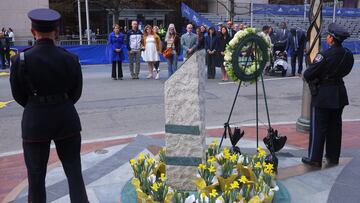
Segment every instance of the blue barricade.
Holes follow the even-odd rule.
[[[304,5],[289,5],[267,4],[254,4],[254,14],[262,14],[283,15],[304,15]],[[360,17],[360,9],[358,8],[337,8],[336,11],[336,16],[351,17]],[[332,16],[333,14],[333,7],[323,7],[323,8],[322,12],[324,16]],[[307,12],[309,8],[310,7],[307,7]]]
[[[106,54],[107,46],[108,45],[79,45],[77,46],[61,46],[64,48],[68,51],[78,56],[82,65],[101,64],[105,64],[110,63],[110,62]],[[124,46],[123,49],[125,57],[125,60],[122,62],[128,62],[128,56],[126,46]],[[11,47],[16,49],[20,52],[29,46],[15,46]],[[161,61],[165,61],[165,60],[161,54],[160,57]],[[178,60],[182,60],[182,53],[178,58]]]
[[[211,22],[206,19],[186,5],[187,4],[182,3],[181,5],[181,9],[182,17],[184,17],[191,21],[193,23],[197,26],[206,25],[209,29],[209,27],[213,26]]]

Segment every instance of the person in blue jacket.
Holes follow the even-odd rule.
[[[116,80],[120,79],[121,81],[123,77],[122,68],[122,60],[124,60],[123,47],[123,35],[120,31],[120,28],[118,24],[113,25],[113,32],[110,33],[108,39],[108,43],[110,50],[111,53],[109,53],[112,64],[112,76],[111,74],[112,79]]]

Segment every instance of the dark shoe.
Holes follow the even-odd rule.
[[[321,168],[322,164],[321,162],[311,161],[311,159],[307,157],[302,157],[302,160],[301,160],[303,163],[313,167],[317,167]]]
[[[336,159],[326,158],[326,164],[329,166],[334,166],[339,164],[339,159]]]

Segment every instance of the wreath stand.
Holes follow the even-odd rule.
[[[232,57],[231,62],[234,74],[236,77],[238,82],[238,86],[232,106],[227,120],[224,124],[224,131],[220,142],[219,149],[221,148],[224,139],[225,139],[229,136],[232,146],[232,151],[241,155],[241,149],[235,144],[244,136],[244,132],[239,128],[235,127],[233,134],[229,123],[239,94],[240,88],[243,82],[255,82],[256,100],[256,148],[258,152],[259,146],[259,105],[258,78],[260,77],[263,93],[265,105],[268,124],[268,131],[267,135],[263,140],[270,153],[266,158],[266,162],[273,164],[275,171],[277,171],[278,163],[278,159],[275,153],[279,151],[285,145],[287,138],[286,136],[279,136],[277,130],[272,129],[270,118],[263,75],[264,68],[269,57],[268,52],[268,46],[265,40],[260,36],[255,33],[248,33],[239,42],[232,53]],[[252,67],[250,66],[255,65],[255,70],[249,73],[246,69]]]

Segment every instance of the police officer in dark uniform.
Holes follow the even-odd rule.
[[[304,79],[308,82],[312,97],[311,105],[310,128],[309,146],[308,157],[303,157],[302,162],[309,165],[321,168],[324,146],[325,141],[326,143],[325,155],[328,165],[338,165],[341,148],[342,126],[342,114],[344,106],[349,105],[346,88],[344,84],[343,77],[349,74],[353,66],[354,62],[353,54],[347,49],[342,46],[343,41],[350,36],[346,30],[335,23],[331,23],[328,28],[326,41],[330,48],[317,54],[312,64],[311,63],[304,73]]]
[[[80,98],[82,91],[82,75],[81,68],[78,57],[59,47],[55,46],[54,42],[57,32],[59,20],[61,16],[58,12],[50,9],[36,9],[29,12],[28,15],[32,22],[32,26],[31,31],[36,40],[36,44],[18,55],[14,57],[11,69],[10,80],[13,97],[24,109],[22,120],[22,133],[24,157],[28,175],[29,190],[28,201],[36,203],[46,203],[46,198],[45,179],[50,148],[51,139],[55,142],[57,153],[62,164],[68,181],[71,202],[81,203],[88,201],[82,174],[80,154],[81,142],[81,135],[80,137],[81,126],[79,117],[74,105]]]

